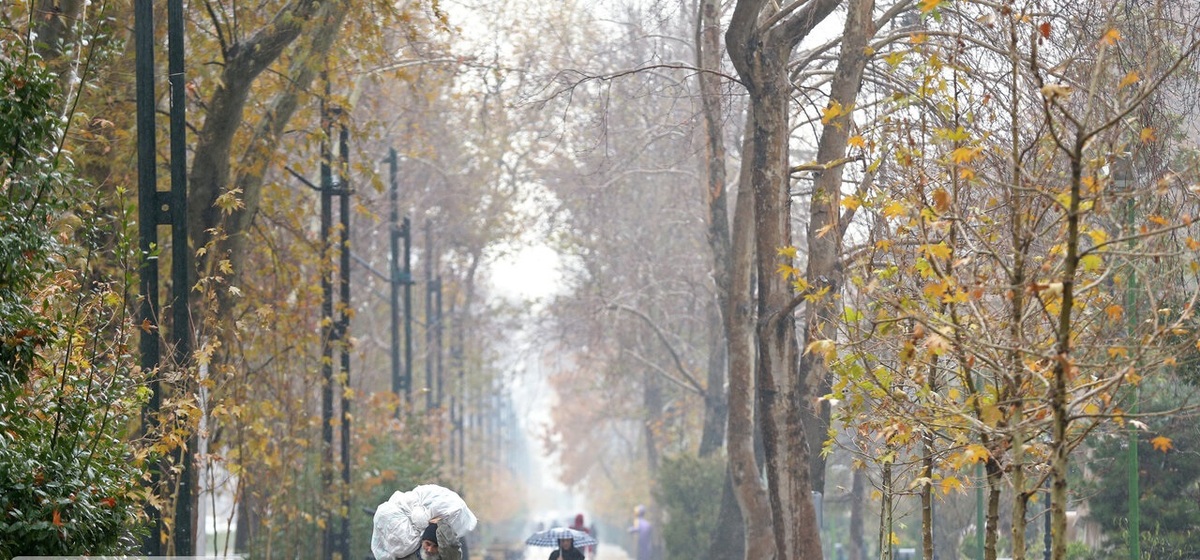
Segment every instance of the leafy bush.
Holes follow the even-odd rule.
[[[700,558],[705,556],[709,543],[709,537],[716,526],[719,511],[724,480],[724,461],[720,458],[700,458],[683,455],[664,459],[659,470],[655,498],[666,514],[662,534],[668,560]]]
[[[139,540],[135,526],[142,508],[140,456],[123,432],[141,407],[140,392],[127,343],[132,327],[123,319],[126,298],[109,283],[94,275],[84,281],[88,249],[75,240],[91,206],[82,198],[90,191],[80,187],[57,142],[66,132],[54,108],[60,106],[55,78],[20,41],[0,42],[0,127],[0,557],[118,553],[131,551]],[[102,228],[111,229],[115,223],[106,220]],[[124,224],[117,220],[118,234]]]

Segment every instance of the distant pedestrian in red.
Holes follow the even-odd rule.
[[[573,525],[569,528],[590,534],[596,539],[596,536],[593,529],[587,527],[584,522],[584,515],[580,513],[575,516]],[[595,558],[596,545],[590,545],[585,548],[587,557],[591,558]]]

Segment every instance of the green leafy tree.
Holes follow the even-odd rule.
[[[1146,419],[1147,429],[1139,431],[1138,446],[1140,481],[1139,508],[1143,519],[1141,551],[1153,558],[1190,558],[1200,556],[1200,509],[1195,507],[1200,495],[1200,461],[1196,461],[1200,448],[1200,430],[1192,419],[1182,415],[1167,416],[1152,416]],[[1090,519],[1098,522],[1109,538],[1109,544],[1117,556],[1128,557],[1125,538],[1128,519],[1128,437],[1098,437],[1092,448],[1088,466],[1094,475],[1086,484]],[[1161,395],[1179,394],[1167,388],[1163,388]],[[1173,410],[1179,403],[1164,403]]]

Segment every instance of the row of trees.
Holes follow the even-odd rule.
[[[562,254],[564,291],[533,315],[564,394],[547,441],[563,461],[562,481],[587,491],[597,512],[617,523],[652,494],[670,555],[794,559],[823,557],[816,490],[829,511],[846,511],[850,557],[920,539],[925,558],[956,556],[964,533],[984,533],[983,557],[1029,557],[1025,534],[1037,503],[1050,505],[1052,558],[1066,558],[1068,509],[1119,502],[1104,465],[1114,448],[1141,449],[1146,508],[1163,506],[1156,520],[1166,549],[1187,556],[1187,511],[1174,515],[1157,477],[1195,489],[1195,477],[1180,462],[1195,434],[1185,430],[1195,351],[1194,126],[1195,12],[1162,2],[1097,3],[837,0],[598,4],[498,3],[464,7],[462,26],[436,2],[281,0],[258,6],[205,2],[189,4],[187,86],[194,352],[190,362],[141,372],[129,342],[156,331],[131,319],[138,254],[131,246],[133,94],[129,4],[36,1],[1,7],[5,75],[2,240],[3,493],[8,553],[94,553],[134,548],[145,511],[173,512],[179,464],[149,488],[147,472],[196,435],[204,501],[231,494],[238,513],[216,529],[256,556],[292,556],[319,549],[342,519],[352,520],[353,557],[365,553],[367,517],[357,514],[397,489],[434,480],[460,488],[483,520],[518,518],[520,485],[499,444],[504,335],[514,311],[489,298],[486,263],[534,236]],[[395,282],[388,259],[392,204],[411,217],[419,331],[411,402],[391,393],[387,309],[376,298]],[[315,174],[341,126],[351,132],[349,164],[335,171],[354,187],[354,225],[328,245],[317,235]],[[326,385],[320,374],[333,318],[323,307],[321,283],[336,273],[348,239],[356,298],[336,314],[349,318],[353,366]],[[351,414],[352,483],[335,484],[320,403],[327,391]],[[971,487],[986,490],[985,526],[950,515]],[[1122,512],[1098,505],[1089,515],[1118,547]],[[154,379],[168,387],[158,418],[139,419]],[[400,148],[395,202],[383,157]],[[915,501],[922,520],[910,531],[899,517]]]
[[[739,524],[724,511],[708,545],[681,554],[728,558],[732,539],[751,557],[816,558],[822,553],[810,489],[850,516],[852,558],[866,554],[863,478],[874,485],[881,556],[904,538],[919,540],[925,557],[957,555],[965,533],[984,533],[983,557],[1028,557],[1027,527],[1048,503],[1053,558],[1067,555],[1069,509],[1104,528],[1110,547],[1126,549],[1127,499],[1087,512],[1092,489],[1118,490],[1111,465],[1093,471],[1082,458],[1111,457],[1114,444],[1143,448],[1142,460],[1173,472],[1188,432],[1172,433],[1167,419],[1189,418],[1190,358],[1194,353],[1194,128],[1189,91],[1195,64],[1194,12],[1151,2],[1104,7],[1039,2],[991,4],[964,2],[816,2],[737,2],[727,14],[713,2],[607,14],[622,50],[603,45],[575,59],[580,72],[565,76],[562,114],[599,125],[596,139],[569,139],[574,182],[548,179],[570,220],[561,229],[572,265],[570,292],[553,311],[561,348],[571,354],[570,392],[587,396],[564,406],[559,427],[567,444],[568,480],[600,490],[631,449],[641,456],[652,475],[664,456],[709,453],[707,423],[727,411],[729,480],[745,523],[744,539],[724,531]],[[985,526],[969,530],[969,518],[935,522],[934,507],[973,487],[985,490]],[[907,494],[920,498],[920,533],[912,534],[895,516]],[[852,465],[845,494],[826,481],[826,459]],[[669,523],[716,501],[717,487],[670,512]],[[726,213],[726,164],[740,168],[733,211]],[[725,26],[729,60],[721,65],[715,31]],[[632,504],[626,476],[619,476],[620,503]],[[1167,544],[1152,554],[1190,553]],[[1139,537],[1164,530],[1143,523]],[[742,144],[740,153],[724,154],[729,142]],[[597,441],[602,428],[621,435]],[[590,470],[597,455],[612,462]],[[636,441],[644,450],[612,447]],[[1153,485],[1146,466],[1137,478]]]
[[[154,373],[137,368],[136,339],[159,331],[135,320],[137,270],[145,256],[136,251],[134,153],[133,6],[126,2],[20,2],[0,6],[3,84],[2,251],[6,265],[0,277],[3,385],[0,554],[99,554],[145,550],[142,540],[161,541],[162,553],[191,554],[174,543],[175,528],[188,524],[221,538],[209,548],[261,557],[293,557],[328,548],[348,521],[351,556],[368,554],[371,509],[394,491],[433,481],[462,490],[482,519],[513,517],[520,506],[501,442],[506,400],[495,396],[504,383],[495,352],[509,312],[489,301],[479,270],[494,247],[520,232],[512,214],[523,166],[493,68],[450,48],[458,32],[436,3],[298,0],[254,5],[201,2],[186,5],[186,88],[190,240],[167,239],[151,256],[169,265],[172,243],[191,243],[190,325],[163,325],[193,332],[196,350],[185,363],[167,363]],[[392,394],[388,306],[377,298],[402,278],[388,276],[391,208],[412,219],[415,348],[409,391]],[[332,171],[353,190],[353,225],[326,245],[316,226],[318,168],[342,127],[350,133],[348,164]],[[332,343],[351,352],[352,366],[325,385],[322,353],[336,316],[351,318],[348,335]],[[341,262],[350,262],[354,301],[330,315],[323,308],[321,282],[338,274]],[[333,446],[351,453],[349,485],[334,474],[340,463],[322,435],[333,427]],[[388,148],[400,150],[396,198],[389,197]],[[339,407],[330,427],[321,419],[322,394],[330,391]],[[191,499],[201,519],[174,519],[175,501]],[[191,497],[182,483],[188,471],[174,458],[181,449],[195,468]],[[158,379],[165,397],[154,416],[144,415]],[[168,97],[155,98],[163,131]],[[146,523],[155,516],[165,521],[160,535]],[[354,259],[340,259],[344,238]],[[352,421],[347,443],[338,427]],[[168,81],[159,67],[158,90]]]

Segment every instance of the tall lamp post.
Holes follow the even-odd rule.
[[[1130,424],[1127,459],[1128,487],[1128,541],[1131,560],[1140,560],[1140,503],[1138,442],[1139,438],[1136,427]],[[1118,155],[1113,164],[1111,175],[1114,189],[1125,196],[1125,230],[1130,237],[1129,248],[1136,244],[1132,237],[1134,231],[1135,201],[1132,193],[1136,180],[1132,155],[1127,152]],[[1126,326],[1126,335],[1132,339],[1136,328],[1136,270],[1131,264],[1126,284],[1125,305],[1127,319]],[[1135,385],[1129,413],[1136,413],[1139,396],[1138,389]]]

